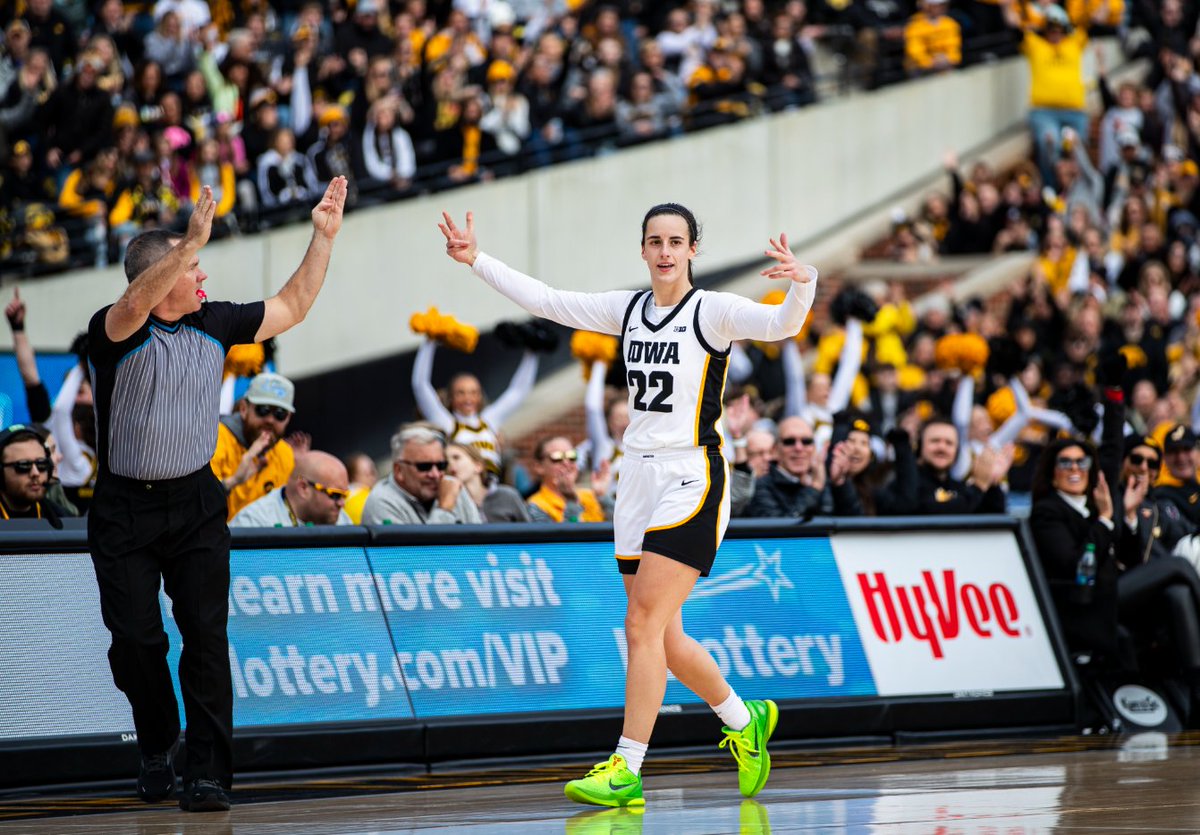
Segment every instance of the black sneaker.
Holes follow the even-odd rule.
[[[179,744],[177,739],[170,749],[160,754],[142,757],[137,784],[137,794],[145,802],[156,803],[166,799],[176,792],[176,774],[174,768],[174,760]]]
[[[229,796],[223,787],[215,781],[207,778],[200,778],[187,783],[178,803],[183,811],[194,812],[205,812],[226,811],[230,810],[231,802]]]

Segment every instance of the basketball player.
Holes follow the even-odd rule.
[[[732,294],[699,290],[693,287],[691,264],[697,253],[700,232],[691,211],[674,203],[652,207],[642,221],[641,254],[649,269],[652,290],[591,293],[557,291],[477,250],[472,213],[461,230],[445,212],[440,226],[450,258],[467,265],[484,281],[531,313],[573,328],[620,335],[628,377],[630,422],[625,432],[621,484],[614,515],[615,552],[628,597],[625,627],[628,651],[624,728],[614,755],[565,787],[566,796],[577,802],[612,807],[644,806],[640,770],[665,693],[667,669],[708,704],[726,724],[721,747],[728,747],[739,767],[739,788],[746,797],[759,793],[769,776],[770,761],[766,746],[779,717],[772,701],[743,701],[724,679],[711,655],[683,631],[681,608],[698,578],[709,573],[729,519],[728,466],[722,451],[722,392],[731,343],[738,339],[780,340],[798,333],[815,297],[817,270],[798,264],[783,235],[765,253],[777,262],[761,274],[789,280],[789,291],[781,305],[762,305]]]

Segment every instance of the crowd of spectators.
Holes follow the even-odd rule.
[[[490,0],[221,0],[212,4],[196,0],[20,0],[0,8],[0,266],[28,274],[119,261],[126,242],[141,229],[182,225],[201,184],[212,184],[219,203],[214,235],[247,232],[297,218],[333,175],[351,178],[348,209],[493,177],[818,101],[818,51],[833,57],[833,87],[849,83],[870,87],[958,66],[971,56],[963,37],[1004,47],[1004,24],[983,0],[968,0],[947,15],[944,0],[859,2],[735,0]]]

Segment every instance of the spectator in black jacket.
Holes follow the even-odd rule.
[[[1154,495],[1156,503],[1164,515],[1178,514],[1193,532],[1200,523],[1200,482],[1197,478],[1196,451],[1196,438],[1191,428],[1183,424],[1177,424],[1165,436],[1163,445],[1164,459],[1167,471],[1160,476]]]
[[[1118,662],[1123,667],[1130,667],[1132,659],[1120,657],[1117,624],[1117,578],[1116,543],[1118,535],[1113,520],[1113,505],[1111,495],[1096,463],[1095,451],[1089,443],[1070,439],[1059,439],[1048,444],[1039,460],[1033,481],[1030,526],[1039,559],[1049,584],[1068,646],[1074,650],[1087,650]],[[1095,547],[1096,568],[1094,587],[1076,585],[1077,567],[1088,544]]]
[[[907,434],[903,429],[894,428],[885,435],[894,452],[894,461],[889,463],[876,460],[871,443],[872,437],[870,424],[862,418],[855,418],[846,429],[844,441],[851,483],[857,494],[864,516],[906,515],[913,512],[918,478],[914,453]],[[832,438],[837,441],[843,430],[836,426]]]
[[[951,478],[950,471],[957,458],[959,440],[957,430],[951,421],[935,417],[922,426],[918,451],[918,481],[914,512],[921,515],[934,515],[992,513],[1004,513],[1006,509],[1006,497],[1000,486],[1012,462],[1012,448],[1001,450],[986,446],[976,457],[971,474],[965,482]]]
[[[772,35],[762,45],[763,63],[761,80],[767,87],[767,101],[771,109],[776,111],[811,104],[816,101],[812,73],[807,53],[796,32],[793,19],[788,12],[779,12],[772,18]]]
[[[23,18],[32,33],[32,46],[45,48],[50,56],[58,74],[62,75],[65,67],[75,58],[76,36],[69,21],[59,10],[55,9],[52,0],[29,0]]]
[[[44,107],[40,117],[45,134],[47,163],[52,169],[63,165],[77,167],[89,160],[101,149],[110,144],[113,109],[111,96],[96,85],[99,72],[104,68],[98,57],[89,55],[81,60],[70,83],[60,85]]]
[[[349,118],[345,109],[337,105],[331,105],[324,110],[318,120],[320,128],[319,138],[306,152],[316,177],[318,184],[328,182],[338,175],[347,178],[347,191],[346,206],[352,208],[357,204],[358,189],[355,171],[356,156],[353,144],[349,139]]]
[[[862,515],[862,508],[850,477],[847,453],[844,444],[835,446],[827,475],[825,464],[816,455],[815,440],[812,428],[802,417],[788,417],[779,422],[778,431],[777,461],[766,475],[756,480],[754,493],[743,515],[750,517],[788,518],[793,517],[808,518],[819,513],[846,516]]]
[[[1126,568],[1154,559],[1169,557],[1176,543],[1194,530],[1181,515],[1173,503],[1160,504],[1156,501],[1154,484],[1161,468],[1162,449],[1154,437],[1131,434],[1125,438],[1121,478],[1121,483],[1125,491],[1124,510],[1125,523],[1132,541],[1120,557]]]

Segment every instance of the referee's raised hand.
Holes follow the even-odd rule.
[[[321,201],[313,210],[311,215],[315,231],[321,234],[330,240],[336,237],[341,227],[348,187],[346,177],[338,176],[331,180]]]
[[[206,185],[202,187],[189,221],[185,238],[190,245],[197,251],[207,243],[210,237],[213,219],[215,215],[216,202],[213,196],[211,187]]]

